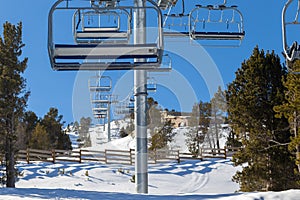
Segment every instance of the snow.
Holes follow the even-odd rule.
[[[184,160],[180,163],[172,162],[156,164],[149,164],[149,194],[136,194],[135,189],[135,184],[130,181],[134,172],[134,166],[112,164],[106,165],[95,162],[81,163],[61,162],[53,164],[53,163],[32,162],[31,164],[23,163],[18,163],[17,167],[21,175],[17,181],[15,189],[4,188],[0,188],[0,199],[7,200],[32,199],[103,199],[108,200],[112,199],[133,200],[148,199],[171,200],[176,199],[193,200],[200,199],[209,200],[213,199],[228,200],[256,200],[263,199],[294,200],[299,199],[300,194],[300,190],[293,190],[278,192],[263,192],[243,193],[237,192],[240,186],[236,183],[231,181],[232,177],[242,167],[234,167],[229,157],[228,159]],[[135,148],[134,136],[130,135],[124,138],[117,139],[117,127],[115,123],[112,123],[112,141],[107,144],[107,131],[103,131],[103,126],[98,126],[90,129],[90,134],[92,142],[90,149],[98,150],[109,149],[124,149]],[[171,143],[169,147],[179,149],[182,151],[187,151],[184,140],[184,134],[188,129],[179,127],[176,131],[175,142]],[[72,141],[76,142],[77,133],[74,131],[69,133]],[[118,124],[126,127],[126,122],[124,121]],[[222,141],[222,145],[226,144]]]

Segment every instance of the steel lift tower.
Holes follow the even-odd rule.
[[[135,179],[136,189],[137,193],[148,193],[148,162],[147,127],[147,117],[146,113],[147,107],[147,87],[146,89],[147,81],[147,71],[143,70],[135,70],[134,73],[134,85],[135,107],[135,120],[136,142],[135,169]],[[145,44],[146,40],[146,14],[144,9],[135,9],[134,12],[134,24],[133,28],[134,34],[134,44]],[[145,7],[146,1],[144,0],[134,0],[134,7]],[[144,62],[144,58],[134,60],[137,62]]]

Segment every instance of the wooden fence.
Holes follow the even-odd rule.
[[[86,162],[93,161],[108,164],[124,164],[133,165],[135,162],[135,152],[133,149],[127,150],[111,150],[107,149],[103,151],[95,151],[82,149],[70,151],[62,150],[54,150],[48,151],[46,150],[29,149],[25,150],[20,150],[17,155],[17,161],[26,161],[28,164],[32,161],[53,162],[54,163],[61,161],[64,162]],[[180,160],[179,155],[179,151],[174,151],[168,150],[170,151],[161,151],[149,152],[149,163],[167,162],[171,160],[176,160],[178,163]]]
[[[199,153],[198,155],[194,155],[190,153],[186,153],[180,152],[180,156],[179,154],[180,159],[198,159],[202,160],[206,158],[215,158],[226,159],[227,157],[227,152],[226,148],[222,149],[206,148],[201,148]]]
[[[135,150],[132,149],[128,150],[109,150],[97,151],[81,149],[71,150],[73,151],[61,150],[52,150],[48,151],[46,150],[29,149],[25,150],[20,150],[17,155],[17,161],[25,161],[29,163],[32,161],[53,162],[51,163],[62,162],[88,162],[92,161],[107,164],[122,164],[133,165],[135,162]],[[241,148],[226,148],[222,149],[206,148],[201,148],[200,152],[198,156],[194,156],[190,153],[183,153],[176,150],[164,150],[150,151],[148,155],[149,164],[154,164],[164,162],[175,161],[179,163],[181,160],[190,159],[218,158],[225,159],[229,156],[231,156]]]
[[[196,156],[190,153],[186,153],[180,152],[180,154],[179,156],[181,160],[184,159],[198,159],[202,160],[206,158],[216,158],[225,159],[232,156],[242,148],[234,147],[226,147],[224,148],[217,149],[215,148],[201,148],[199,153],[200,154]]]

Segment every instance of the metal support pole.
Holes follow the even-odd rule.
[[[134,109],[135,117],[136,146],[135,161],[135,184],[137,193],[148,193],[148,158],[147,135],[147,117],[146,113],[147,109],[147,91],[146,87],[147,75],[147,71],[143,70],[135,70],[134,73],[134,85],[135,105]],[[134,9],[134,44],[145,44],[146,40],[146,14],[145,9]],[[134,0],[135,7],[145,7],[146,1],[144,0]],[[145,59],[136,59],[135,62],[143,62]]]
[[[107,112],[108,124],[108,129],[107,127],[108,131],[107,129],[108,135],[108,142],[112,141],[111,140],[111,129],[110,125],[111,117],[110,113],[111,107],[111,95],[109,95],[108,98],[108,108]]]
[[[105,125],[106,122],[104,117],[103,119],[103,131],[105,131],[105,127],[106,123]]]

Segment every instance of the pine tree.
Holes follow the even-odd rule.
[[[20,122],[18,128],[18,137],[17,146],[18,150],[23,150],[29,147],[29,142],[31,138],[33,132],[39,120],[36,114],[32,111],[29,111],[25,112],[23,117]]]
[[[161,114],[161,110],[159,108],[158,102],[157,102],[151,97],[149,97],[147,102],[148,112],[148,119],[150,119],[146,122],[148,122],[148,129],[150,129],[151,134],[151,136],[156,128],[161,128],[163,126]]]
[[[282,144],[290,142],[290,134],[286,128],[288,121],[284,118],[275,118],[275,114],[273,107],[281,104],[284,99],[284,88],[281,79],[286,74],[285,70],[281,66],[279,57],[272,53],[261,51],[257,47],[253,49],[253,53],[249,59],[243,62],[241,67],[236,73],[236,78],[228,87],[227,96],[229,120],[236,133],[242,134],[243,150],[234,155],[233,161],[237,165],[247,163],[241,172],[237,172],[233,179],[240,184],[240,189],[243,191],[281,190],[283,190],[295,187],[296,181],[293,172],[295,166],[292,161],[291,155],[288,151],[287,146],[276,144],[280,143]]]
[[[69,137],[63,130],[63,122],[61,122],[63,116],[58,114],[58,109],[54,108],[50,108],[49,111],[40,122],[40,123],[46,130],[49,136],[50,144],[51,144],[50,148],[53,149],[57,149],[68,150],[72,149],[71,144],[70,138]]]
[[[211,120],[211,103],[209,102],[204,102],[200,101],[199,104],[199,126],[198,133],[202,133],[201,134],[197,136],[202,137],[204,137],[204,141],[206,141],[209,143],[210,147],[210,148],[215,147],[214,141],[211,137],[209,130],[209,128]]]
[[[200,151],[200,146],[204,141],[204,134],[201,133],[197,128],[198,127],[192,127],[185,133],[186,139],[185,138],[186,147],[187,145],[189,152],[194,156],[192,157],[197,157],[199,155]]]
[[[150,142],[151,140],[151,145],[149,149],[155,151],[155,150],[164,148],[167,146],[168,142],[171,142],[176,133],[174,132],[173,131],[174,128],[173,127],[174,124],[169,120],[165,122],[164,126],[160,129],[156,130],[155,134],[151,137]]]
[[[45,127],[39,123],[38,123],[35,128],[32,134],[31,138],[29,142],[29,147],[34,149],[49,150],[50,150],[51,145],[49,137],[49,134],[47,132]]]
[[[199,124],[199,107],[198,103],[195,103],[193,106],[192,110],[191,115],[188,121],[189,126],[192,127],[198,128]]]
[[[296,163],[298,170],[298,175],[300,172],[300,74],[298,73],[291,73],[293,72],[287,74],[286,80],[282,80],[284,81],[284,86],[286,87],[287,91],[285,92],[285,96],[286,102],[281,105],[277,106],[274,107],[274,109],[277,113],[276,117],[280,118],[283,116],[287,118],[291,129],[292,135],[291,143],[289,144],[289,148],[291,152],[296,154]],[[293,65],[292,69],[296,72],[300,72],[300,62],[298,59]]]
[[[83,140],[84,142],[84,146],[87,147],[91,146],[91,142],[89,134],[89,129],[91,125],[92,119],[90,117],[84,118],[86,117],[82,117],[80,120],[79,136],[82,142]]]
[[[211,100],[211,121],[210,128],[212,132],[214,132],[215,137],[216,141],[217,148],[220,149],[220,135],[219,131],[221,128],[221,124],[223,124],[225,120],[225,114],[227,107],[226,99],[226,95],[224,91],[222,91],[221,87],[218,87],[218,91],[214,94],[214,96]]]
[[[7,180],[6,185],[8,187],[15,187],[15,159],[17,134],[16,129],[20,119],[23,115],[24,110],[26,106],[29,93],[25,91],[26,83],[25,79],[22,76],[27,66],[28,59],[19,60],[22,54],[22,49],[24,45],[22,41],[22,23],[20,23],[16,26],[6,22],[3,26],[3,35],[0,39],[0,124],[0,133],[2,138],[1,143],[1,149],[5,154],[5,163]]]
[[[208,134],[209,127],[210,123],[211,113],[211,104],[207,102],[204,102],[200,101],[199,103],[194,105],[192,110],[191,117],[189,121],[190,128],[188,132],[185,133],[185,143],[189,150],[191,154],[195,157],[196,157],[200,154],[199,153],[201,146],[199,145],[203,144],[205,138],[210,141]]]
[[[79,130],[79,126],[80,126],[78,122],[79,121],[75,121],[73,127],[74,131],[78,131]]]

